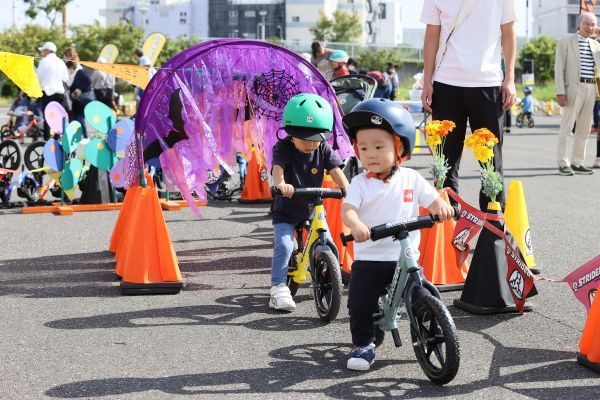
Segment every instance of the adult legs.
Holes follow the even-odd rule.
[[[481,128],[486,128],[492,132],[498,139],[499,143],[494,146],[494,168],[500,175],[503,180],[503,170],[502,155],[504,112],[502,108],[502,100],[500,87],[479,87],[477,88],[466,88],[467,98],[466,104],[468,112],[469,124],[473,132],[474,131]],[[481,210],[485,211],[491,199],[480,191],[479,200],[479,205]],[[496,200],[504,207],[504,189],[497,196]]]
[[[54,94],[48,97],[44,92],[41,100],[41,104],[42,114],[44,114],[46,107],[50,102],[55,101],[62,105],[64,101],[64,94]],[[50,128],[47,122],[44,122],[43,137],[46,142],[50,139]]]
[[[559,134],[557,148],[557,160],[559,167],[563,167],[570,166],[570,163],[568,155],[568,138],[571,136],[576,118],[580,111],[583,101],[585,90],[584,84],[579,84],[576,97],[571,105],[566,105],[562,110],[562,116],[559,130]]]
[[[581,166],[585,158],[585,153],[587,141],[590,134],[592,117],[595,98],[595,84],[579,84],[584,88],[580,110],[576,117],[576,127],[573,145],[573,149],[572,164],[576,166]]]
[[[431,106],[433,111],[432,117],[436,120],[449,120],[454,122],[456,126],[453,132],[446,137],[446,141],[444,147],[444,154],[450,167],[443,187],[449,187],[458,193],[459,189],[458,176],[459,169],[464,143],[467,120],[467,111],[464,103],[465,97],[465,88],[458,87],[444,84],[438,82],[434,82],[434,88],[432,102]]]

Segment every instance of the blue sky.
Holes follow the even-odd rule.
[[[99,10],[105,7],[105,1],[97,0],[73,0],[67,7],[68,24],[86,24],[93,23],[96,18],[103,24],[105,23],[105,18],[99,15]],[[0,0],[2,11],[0,14],[0,31],[12,25],[13,21],[13,4],[14,8],[15,24],[20,27],[31,20],[25,16],[26,5],[22,0]],[[41,15],[35,20],[41,24],[47,24],[46,16]]]
[[[99,10],[105,7],[105,1],[99,0],[74,0],[68,7],[68,20],[69,24],[82,24],[91,23],[97,19],[104,25],[105,19],[99,15]],[[3,12],[0,15],[0,30],[8,27],[12,24],[13,16],[12,9],[14,3],[15,6],[15,22],[19,27],[28,21],[24,14],[25,6],[23,0],[0,0]],[[423,0],[400,0],[402,7],[403,26],[406,28],[416,28],[423,27],[419,21]],[[525,0],[515,0],[517,4],[517,17],[518,19],[517,28],[519,36],[525,36]],[[38,17],[38,22],[43,23],[47,23],[45,17]]]

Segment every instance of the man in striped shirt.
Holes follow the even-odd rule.
[[[595,14],[587,13],[579,16],[579,29],[577,33],[561,39],[557,45],[555,63],[555,79],[557,98],[558,103],[563,109],[558,141],[557,158],[560,174],[568,176],[576,174],[593,174],[593,170],[583,165],[587,140],[590,134],[594,104],[596,96],[596,71],[600,64],[600,43],[590,38],[597,28],[597,20]],[[571,161],[568,156],[567,142],[574,124],[576,124]]]

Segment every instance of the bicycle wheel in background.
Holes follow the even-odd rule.
[[[534,121],[533,117],[529,117],[531,118],[528,118],[527,125],[529,128],[533,128],[534,126]]]
[[[524,124],[524,120],[523,122],[524,117],[523,114],[519,114],[516,118],[516,126],[520,128],[523,128]]]
[[[342,300],[342,294],[343,286],[341,276],[341,271],[337,257],[330,251],[324,251],[317,253],[314,265],[314,270],[311,268],[313,296],[318,314],[321,319],[327,321],[331,321],[335,319],[339,312]]]
[[[43,152],[46,141],[35,141],[28,146],[25,150],[24,155],[24,163],[28,170],[33,170],[44,167],[44,159]]]
[[[411,336],[416,357],[424,372],[431,381],[438,384],[445,384],[451,381],[457,374],[460,362],[460,350],[458,338],[454,323],[447,309],[440,300],[432,296],[424,296],[417,299],[413,305],[413,311],[417,326],[415,330],[411,323]]]
[[[17,170],[21,166],[22,160],[21,147],[17,142],[13,140],[8,139],[0,142],[0,167],[11,170]]]

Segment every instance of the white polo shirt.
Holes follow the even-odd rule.
[[[419,215],[419,206],[427,207],[440,196],[433,186],[429,183],[417,172],[409,168],[400,167],[387,184],[379,179],[366,177],[366,172],[358,175],[353,178],[346,197],[344,203],[352,205],[358,209],[358,217],[366,226],[371,227],[391,222],[403,220]],[[369,240],[362,243],[354,243],[354,259],[366,261],[398,261],[401,249],[400,242],[389,237],[376,241]],[[409,232],[409,237],[417,258],[419,255],[420,231]]]
[[[64,94],[65,91],[63,83],[68,81],[69,79],[68,71],[64,62],[57,57],[55,53],[50,53],[41,59],[38,65],[37,72],[41,87],[44,93],[48,96],[55,94]]]
[[[503,80],[503,74],[501,68],[502,51],[501,44],[501,25],[516,21],[515,0],[479,0],[466,19],[452,35],[447,45],[446,53],[434,77],[435,81],[455,86],[466,87],[491,87],[500,86]],[[454,22],[460,10],[463,0],[424,0],[421,18],[421,22],[430,25],[441,25],[441,38],[447,38],[454,26]]]

